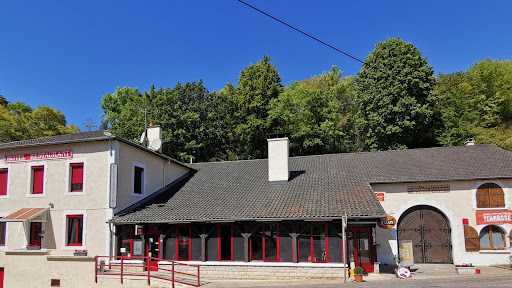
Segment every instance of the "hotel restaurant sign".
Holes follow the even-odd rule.
[[[45,160],[52,159],[67,158],[71,158],[72,156],[72,152],[73,151],[70,150],[66,151],[58,151],[48,152],[32,153],[28,154],[12,155],[5,155],[5,162],[13,162],[28,161]]]
[[[497,224],[512,224],[512,210],[487,210],[483,211],[477,211],[476,214],[476,222],[478,225]]]

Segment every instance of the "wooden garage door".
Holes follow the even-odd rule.
[[[398,240],[412,240],[413,243],[414,263],[452,263],[451,238],[451,232],[449,223],[445,216],[438,210],[429,206],[416,206],[406,211],[399,220],[398,227]]]

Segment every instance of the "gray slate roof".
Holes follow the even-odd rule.
[[[68,134],[24,140],[4,143],[0,143],[0,150],[30,147],[77,143],[99,141],[108,141],[109,137],[104,134],[105,130],[96,130],[98,131],[83,132],[72,134]],[[164,159],[184,167],[190,168],[183,163],[179,161],[158,152],[152,150],[119,136],[112,134],[109,140],[119,140],[119,141],[127,144]]]
[[[445,147],[420,149],[297,157],[290,158],[291,181],[284,183],[268,183],[268,160],[255,160],[190,164],[198,171],[180,182],[179,185],[170,185],[150,201],[143,201],[116,214],[112,221],[117,223],[174,222],[271,219],[312,219],[339,218],[346,213],[351,217],[383,217],[385,212],[371,189],[370,183],[382,183],[428,181],[483,179],[500,178],[512,178],[512,153],[489,145],[477,145],[473,146]]]

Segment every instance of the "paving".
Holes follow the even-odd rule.
[[[393,274],[384,270],[381,274],[370,274],[364,277],[364,283],[355,283],[351,277],[345,284],[343,280],[216,280],[202,279],[203,284],[200,287],[208,288],[235,287],[244,288],[255,287],[286,287],[291,288],[324,287],[329,288],[350,286],[365,287],[471,287],[480,287],[485,286],[485,288],[498,287],[512,288],[512,270],[510,270],[494,267],[477,267],[481,270],[481,274],[467,275],[461,275],[457,274],[453,265],[434,265],[417,265],[411,269],[412,273],[412,277],[408,279],[399,279]]]

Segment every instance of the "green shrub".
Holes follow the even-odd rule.
[[[355,267],[354,270],[354,274],[357,275],[363,275],[364,270],[363,269],[362,267]]]

